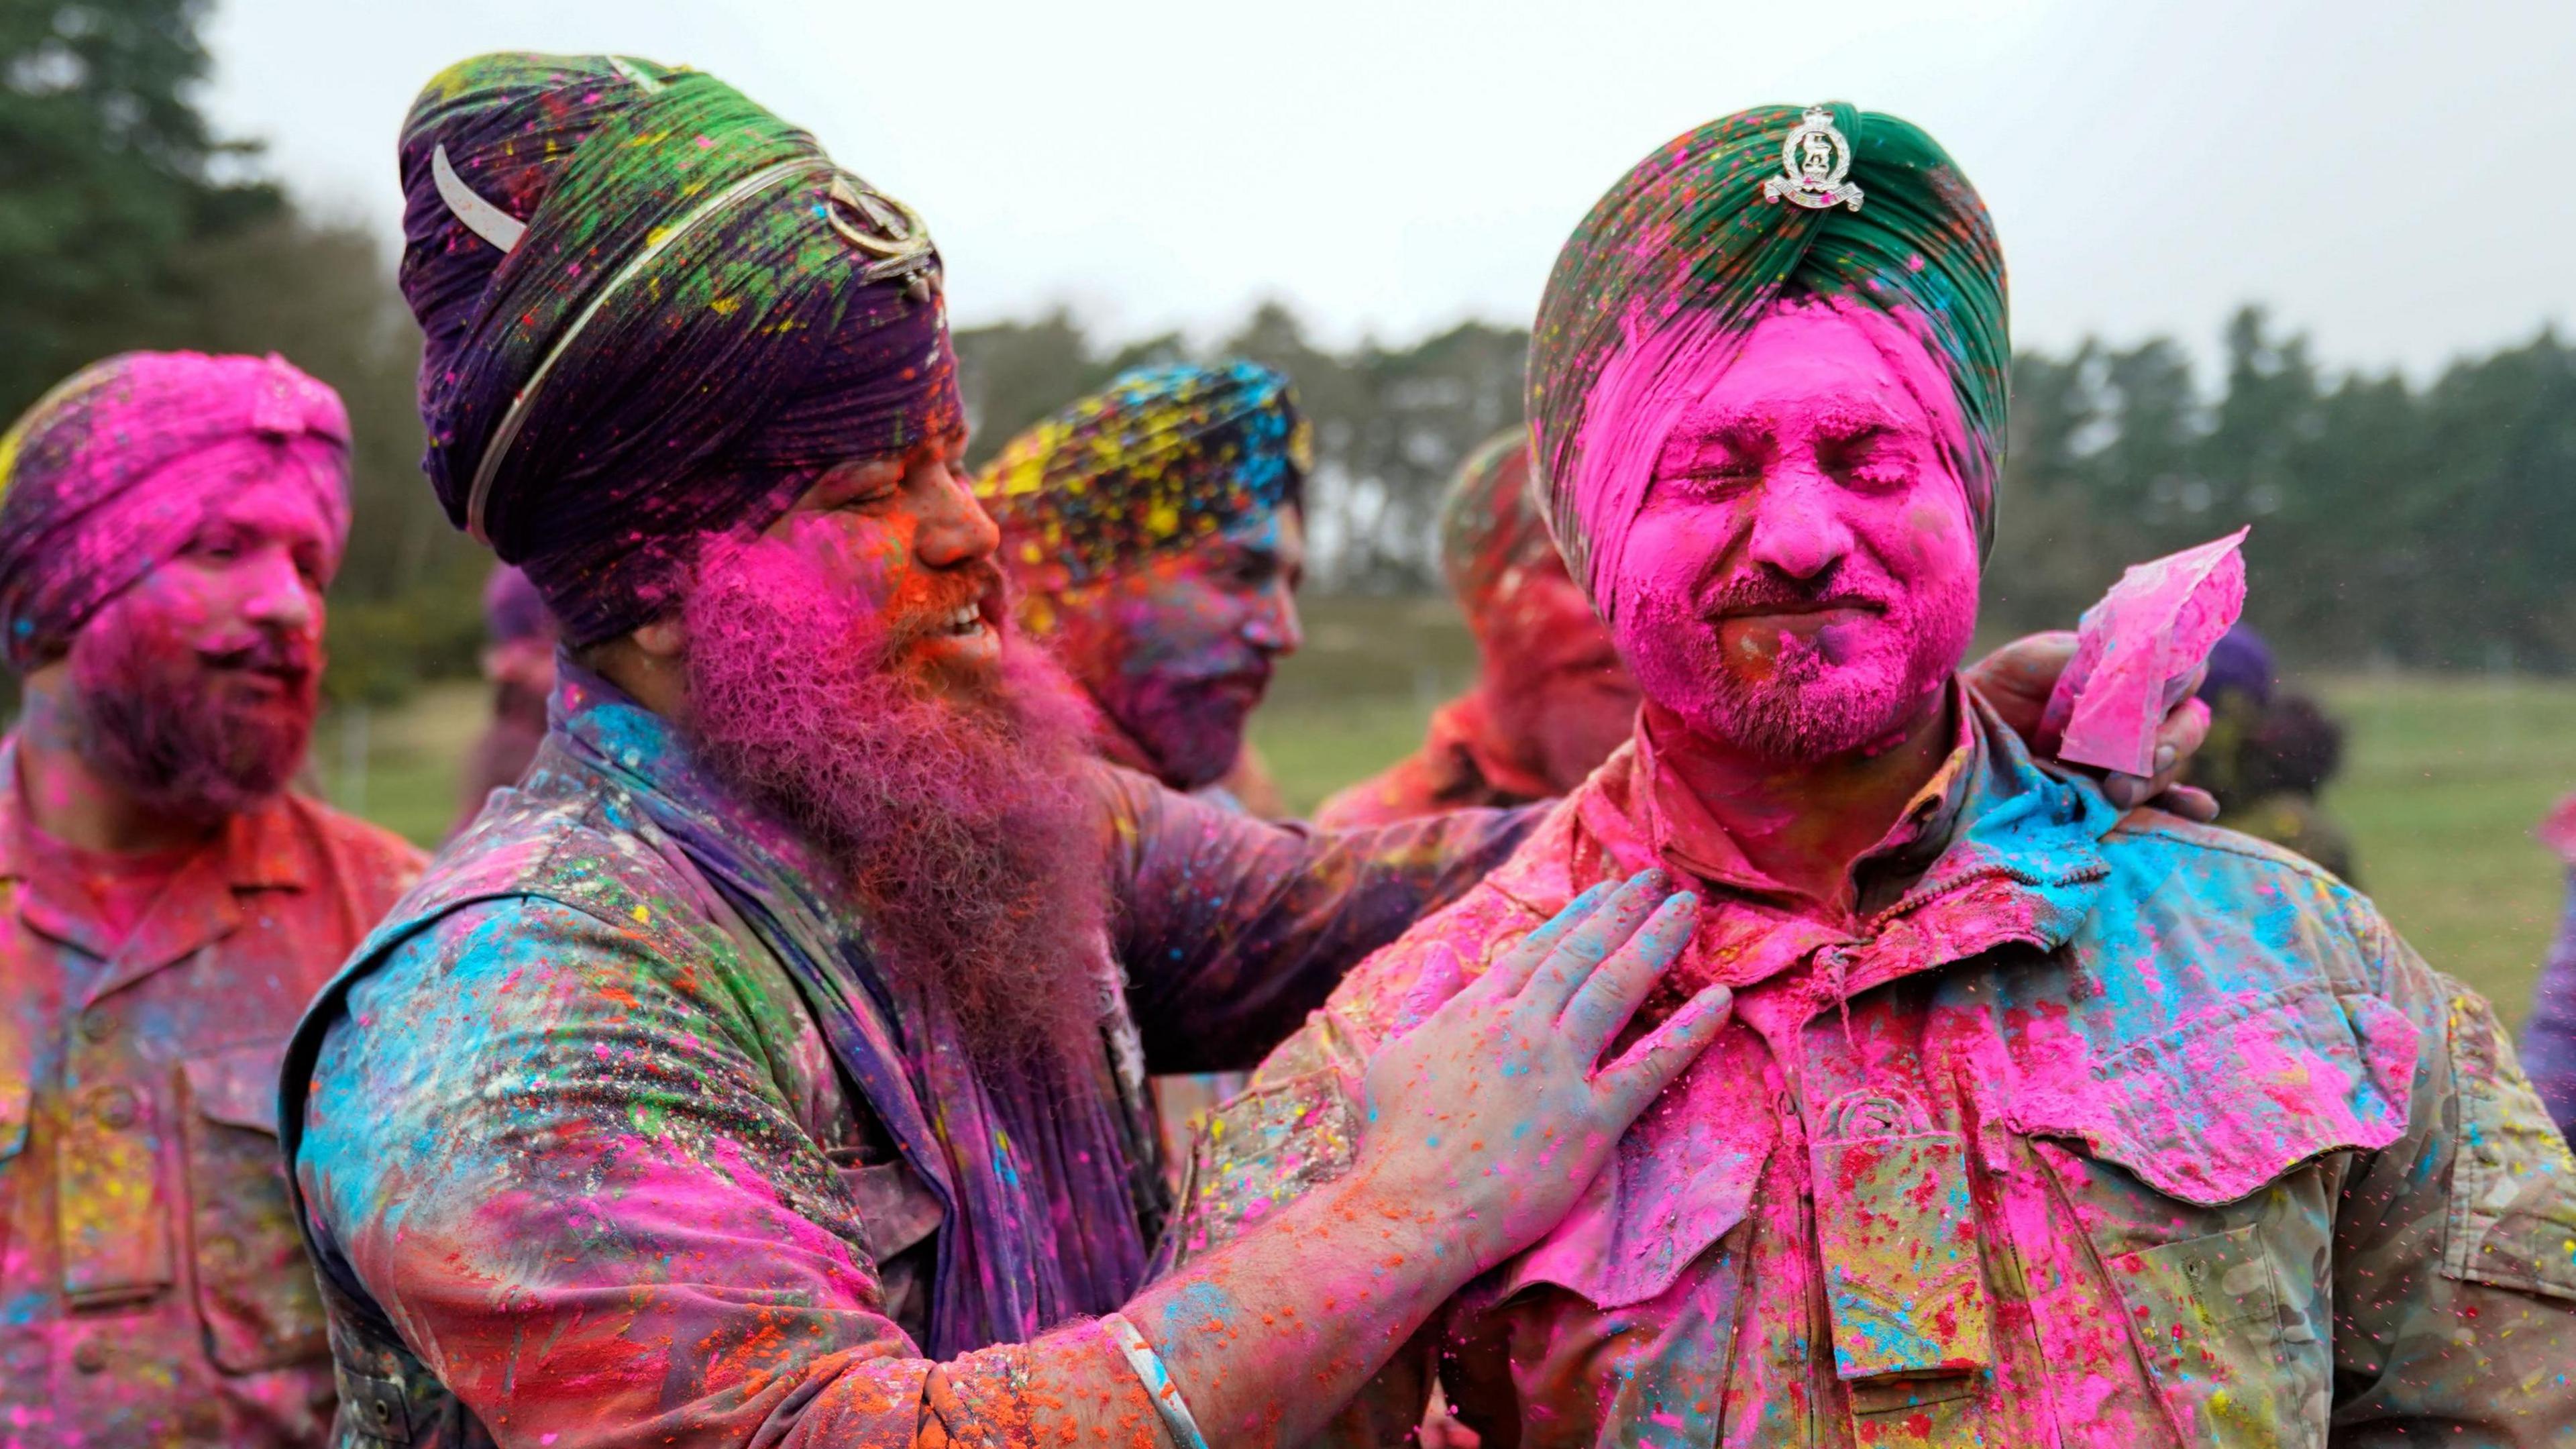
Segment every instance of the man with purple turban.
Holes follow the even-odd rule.
[[[331,1314],[348,1446],[1235,1444],[1302,1439],[1449,1293],[1552,1223],[1627,1120],[1711,1034],[1704,1011],[1601,1060],[1609,1036],[1688,934],[1691,907],[1658,874],[1593,897],[1470,991],[1422,993],[1410,1046],[1383,1059],[1352,1185],[1147,1288],[1148,1258],[1168,1206],[1142,1074],[1245,1066],[1304,1017],[1349,964],[1502,858],[1528,821],[1487,812],[1337,839],[1271,827],[1100,762],[1080,695],[1010,626],[994,526],[968,489],[938,258],[920,218],[715,77],[620,57],[469,60],[433,80],[404,126],[405,292],[425,328],[426,469],[451,517],[532,580],[564,631],[548,736],[518,787],[499,792],[308,1013],[283,1073],[286,1145]]]
[[[1347,1135],[1370,1111],[1364,1064],[1408,1040],[1415,991],[1503,958],[1577,893],[1651,865],[1705,893],[1698,932],[1627,1032],[1652,1029],[1691,991],[1731,993],[1720,1037],[1634,1125],[1565,1219],[1456,1297],[1341,1424],[1364,1442],[1413,1423],[1434,1363],[1452,1410],[1490,1444],[1524,1446],[2566,1444],[2576,1410],[2576,1169],[2487,1002],[2426,965],[2351,888],[2289,852],[2152,807],[2122,808],[2092,778],[2041,763],[1956,672],[1973,627],[2006,435],[2004,256],[1981,199],[1942,147],[1905,120],[1837,105],[1746,109],[1676,137],[1616,182],[1566,244],[1539,308],[1528,380],[1535,477],[1549,529],[1644,696],[1632,737],[1488,879],[1359,967],[1202,1139],[1180,1211],[1184,1262],[1351,1180]]]
[[[325,1442],[335,1396],[321,1305],[279,1166],[275,1076],[297,1013],[419,870],[419,855],[400,840],[291,792],[317,710],[325,590],[339,562],[348,525],[348,422],[337,395],[279,358],[131,352],[86,368],[36,404],[0,440],[0,644],[24,687],[21,714],[0,755],[0,1244],[0,1437],[13,1444],[312,1446]]]

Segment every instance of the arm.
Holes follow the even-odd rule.
[[[1513,812],[1465,811],[1340,835],[1253,820],[1169,791],[1127,771],[1103,770],[1110,801],[1112,893],[1120,908],[1114,945],[1130,979],[1129,1001],[1153,1070],[1164,1073],[1229,1070],[1251,1066],[1326,998],[1345,971],[1432,910],[1454,899],[1507,857],[1545,807]]]
[[[346,1262],[415,1354],[504,1445],[572,1449],[629,1444],[831,1446],[1169,1442],[1133,1367],[1094,1323],[930,1363],[884,1314],[864,1223],[780,1084],[779,1046],[796,1041],[794,989],[714,938],[682,963],[644,937],[563,907],[518,900],[459,911],[409,943],[352,994],[316,1065],[299,1172],[326,1256]],[[1381,1123],[1349,1184],[1142,1296],[1127,1308],[1219,1445],[1301,1438],[1468,1276],[1555,1221],[1627,1123],[1716,1030],[1705,1004],[1595,1073],[1599,1049],[1687,938],[1688,911],[1670,911],[1612,956],[1645,916],[1638,891],[1509,985],[1463,991],[1370,1078]],[[1520,1141],[1505,1126],[1533,1119],[1549,1126]]]
[[[2576,1412],[2576,1280],[2576,1163],[2527,1082],[2488,1003],[2422,963],[2366,906],[2357,905],[2358,934],[2378,973],[2377,993],[2416,1025],[2419,1051],[2406,1135],[2363,1161],[2346,1188],[2335,1228],[2333,1443],[2350,1446],[2415,1444],[2434,1436],[2453,1443],[2524,1446],[2560,1443]]]

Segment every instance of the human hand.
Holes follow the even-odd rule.
[[[1964,669],[1963,678],[2036,753],[2053,757],[2059,741],[2042,737],[2041,719],[2055,684],[2075,654],[2078,636],[2074,631],[2051,631],[2018,638]],[[2206,791],[2178,783],[2184,767],[2205,741],[2210,725],[2209,707],[2196,697],[2201,672],[2194,672],[2182,701],[2166,714],[2157,731],[2157,772],[2150,780],[2116,772],[2102,772],[2106,796],[2124,811],[2148,800],[2177,815],[2204,822],[2218,818],[2218,803]]]
[[[1403,1019],[1369,1063],[1363,1083],[1366,1119],[1354,1176],[1400,1214],[1429,1216],[1460,1237],[1479,1268],[1503,1260],[1556,1224],[1597,1174],[1630,1122],[1712,1041],[1730,1013],[1731,993],[1710,985],[1612,1063],[1600,1064],[1601,1055],[1686,943],[1697,921],[1696,895],[1666,895],[1670,878],[1650,870],[1617,887],[1597,886],[1496,959],[1484,975],[1450,993],[1461,968],[1445,946],[1435,945],[1408,1010],[1438,1001],[1407,1031]]]

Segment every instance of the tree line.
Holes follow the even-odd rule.
[[[2302,665],[2576,668],[2576,349],[2545,328],[2529,342],[2454,363],[2429,382],[2330,368],[2250,306],[2228,322],[2219,367],[2206,377],[2172,339],[2017,357],[2011,447],[1988,591],[1989,621],[2017,629],[2070,621],[2124,566],[2251,522],[2249,616]],[[417,471],[422,439],[412,397],[419,344],[379,238],[310,214],[260,170],[256,147],[216,136],[191,101],[206,69],[202,0],[84,0],[0,6],[0,337],[0,417],[13,416],[62,375],[105,353],[136,346],[283,353],[343,391],[357,432],[356,527],[333,601],[334,691],[388,698],[419,677],[470,672],[480,637],[478,595],[485,560],[449,526]],[[1216,340],[1099,338],[1068,313],[961,329],[956,337],[978,462],[1016,431],[1137,363],[1246,356],[1288,372],[1316,424],[1319,459],[1308,502],[1315,589],[1393,595],[1437,590],[1433,518],[1444,481],[1475,443],[1520,419],[1524,329],[1473,321],[1412,343],[1324,347],[1287,307],[1268,305]]]

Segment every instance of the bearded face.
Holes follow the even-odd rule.
[[[1048,633],[1087,694],[1169,786],[1187,791],[1224,779],[1242,753],[1248,719],[1265,695],[1278,662],[1300,646],[1302,637],[1294,596],[1303,571],[1304,544],[1300,514],[1284,509],[1252,516],[1192,546],[1139,562],[1122,573],[1032,601],[1027,615]]]
[[[93,772],[155,814],[210,822],[255,806],[284,790],[304,758],[318,707],[323,617],[321,591],[331,556],[330,533],[311,503],[288,490],[252,487],[210,512],[189,548],[95,613],[70,642],[61,704],[74,748]]]
[[[1701,733],[1769,763],[1797,766],[1872,747],[1901,733],[1935,702],[1975,628],[1979,556],[1962,485],[1949,463],[1960,425],[1941,371],[1907,329],[1871,310],[1789,302],[1760,324],[1718,376],[1704,380],[1655,458],[1651,483],[1613,580],[1615,636],[1643,691]]]
[[[1041,653],[1006,634],[1000,575],[986,557],[860,590],[843,587],[811,551],[831,538],[715,542],[704,554],[685,610],[686,674],[694,732],[707,763],[734,788],[798,829],[826,853],[868,919],[888,971],[914,988],[949,1003],[979,1060],[1003,1066],[1047,1052],[1096,1052],[1105,992],[1098,941],[1107,910],[1096,801],[1085,781],[1091,721],[1074,688]],[[961,643],[963,618],[991,636]]]

